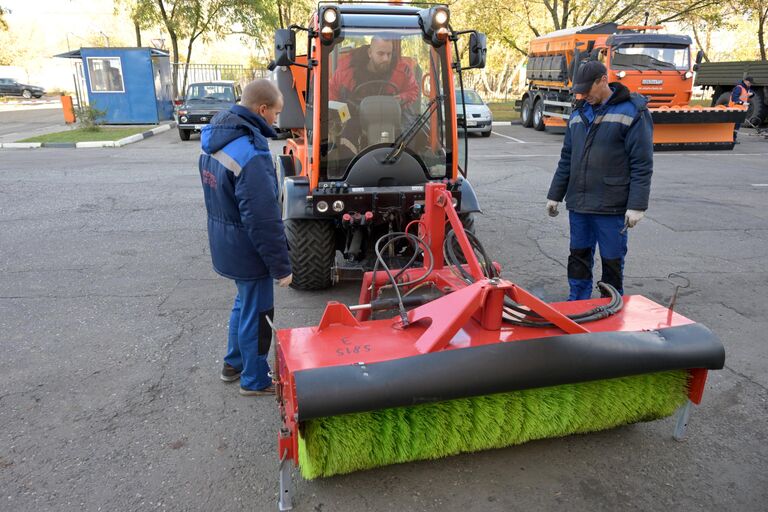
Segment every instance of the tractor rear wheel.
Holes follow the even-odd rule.
[[[333,222],[322,220],[302,219],[284,220],[286,235],[290,252],[290,258],[293,275],[291,287],[300,290],[320,290],[332,286],[331,271],[335,258],[335,236]]]
[[[533,123],[532,118],[532,101],[530,96],[526,96],[522,101],[521,110],[521,122],[523,127],[528,128],[532,127]]]
[[[470,213],[460,213],[459,218],[463,227],[465,232],[475,233],[475,227],[474,216]],[[460,263],[466,263],[466,259],[464,256],[457,239],[455,237],[452,242],[452,249],[457,256]],[[446,234],[451,228],[450,224],[446,224]]]
[[[545,129],[544,118],[544,103],[543,99],[539,98],[534,104],[533,109],[532,123],[533,127],[536,131],[542,131]]]

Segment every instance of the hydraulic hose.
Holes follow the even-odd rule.
[[[596,307],[586,311],[566,316],[576,323],[586,323],[606,318],[620,311],[623,307],[623,300],[617,289],[608,283],[598,282],[597,287],[611,299],[607,305]],[[544,319],[537,313],[526,308],[515,302],[510,297],[505,297],[503,320],[507,323],[514,325],[528,327],[551,327],[555,325]],[[455,234],[453,229],[446,234],[443,250],[445,259],[454,273],[461,279],[470,284],[476,281],[463,267],[454,248]],[[482,258],[481,265],[485,277],[490,278],[498,277],[498,273],[479,239],[472,232],[466,231],[472,250]]]

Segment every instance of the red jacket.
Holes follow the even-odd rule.
[[[355,75],[356,70],[362,74],[367,73],[366,67],[368,62],[367,46],[357,49],[343,56],[339,60],[337,68],[330,82],[330,100],[338,101],[348,98],[358,84]],[[399,90],[398,94],[404,105],[409,105],[415,102],[418,97],[419,87],[414,77],[412,68],[402,59],[397,59],[389,79]]]

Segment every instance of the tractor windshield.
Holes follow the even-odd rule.
[[[356,29],[344,28],[338,43],[323,57],[329,83],[327,99],[324,103],[325,112],[321,112],[322,147],[321,152],[321,166],[330,180],[343,178],[349,166],[357,156],[373,146],[387,145],[408,152],[420,163],[430,178],[445,177],[452,154],[448,108],[444,86],[449,75],[445,67],[445,48],[434,48],[424,40],[422,31],[418,29]]]
[[[646,69],[665,70],[688,70],[690,65],[690,52],[687,46],[660,44],[637,43],[633,44],[626,44],[614,49],[611,61],[612,69],[635,69],[642,70]]]

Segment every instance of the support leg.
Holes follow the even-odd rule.
[[[290,469],[291,461],[288,457],[283,457],[280,462],[279,477],[280,486],[279,507],[280,512],[293,510],[292,502],[293,492],[292,488],[291,473]]]
[[[688,400],[685,405],[681,407],[678,411],[676,415],[676,424],[673,436],[675,440],[680,441],[684,440],[688,423],[690,412],[693,406],[692,402]]]

